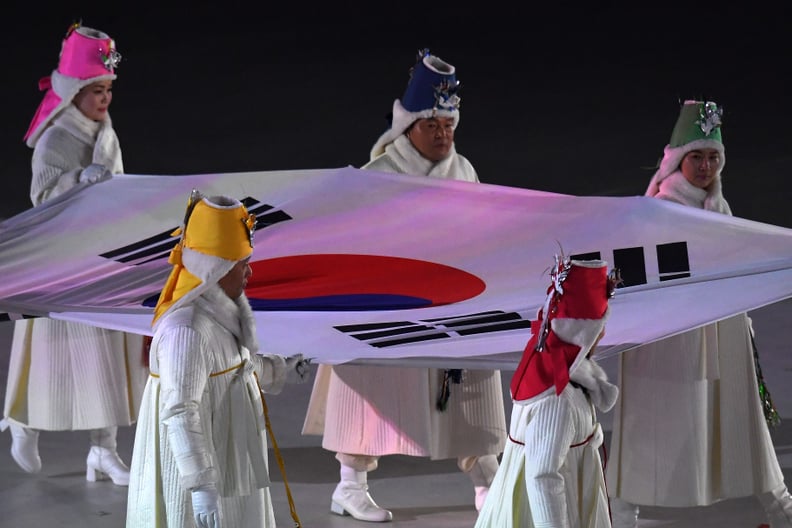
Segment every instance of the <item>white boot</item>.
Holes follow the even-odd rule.
[[[116,427],[90,430],[91,446],[86,462],[86,480],[93,483],[98,479],[103,479],[105,475],[111,479],[116,486],[129,486],[129,469],[116,452]]]
[[[476,460],[472,467],[468,472],[470,478],[474,485],[476,510],[480,512],[488,494],[489,490],[499,466],[498,460],[496,455],[485,455],[476,458]]]
[[[639,506],[629,503],[618,498],[609,498],[612,520],[612,528],[637,528],[638,524]]]
[[[107,476],[112,480],[115,485],[122,486],[128,486],[129,482],[129,469],[120,458],[118,454],[114,451],[103,447],[92,446],[89,452],[86,462],[86,480],[92,482],[103,479]]]
[[[355,519],[372,522],[386,522],[392,520],[392,512],[379,507],[368,492],[367,477],[367,471],[357,471],[352,468],[342,464],[340,470],[341,480],[332,494],[331,512],[341,515],[349,514]]]
[[[39,453],[38,446],[39,431],[14,424],[9,424],[10,431],[12,436],[11,455],[20,468],[29,473],[36,473],[40,472],[42,468],[42,464]]]
[[[770,528],[788,528],[792,527],[792,497],[788,491],[786,486],[783,484],[771,492],[761,493],[758,497],[766,512],[769,522]]]

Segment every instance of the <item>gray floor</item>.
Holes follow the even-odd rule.
[[[0,527],[51,526],[88,528],[123,527],[125,523],[126,488],[114,486],[110,481],[91,483],[85,481],[85,458],[88,448],[87,433],[41,433],[40,448],[44,468],[41,474],[29,475],[21,471],[9,456],[10,434],[0,433]],[[383,458],[378,470],[369,475],[372,494],[380,504],[393,510],[394,520],[391,526],[402,528],[431,527],[437,528],[473,526],[476,517],[471,486],[466,476],[459,473],[453,461],[438,461],[395,456]],[[338,476],[338,467],[332,455],[322,450],[319,437],[301,437],[300,429],[311,386],[307,384],[289,386],[282,394],[268,398],[271,421],[283,459],[290,490],[303,527],[365,526],[370,524],[329,514],[329,500]],[[792,356],[788,352],[788,326],[792,313],[791,299],[752,312],[765,377],[783,421],[773,434],[778,456],[788,480],[792,477],[792,385],[788,384],[792,367]],[[754,528],[763,521],[762,509],[754,498],[725,501],[709,507],[677,509],[644,508],[640,527],[699,528]],[[283,479],[271,449],[270,456],[273,493],[279,527],[293,526]],[[4,393],[12,324],[0,322],[0,392]],[[127,462],[131,456],[134,428],[124,428],[119,433],[119,452]],[[614,359],[607,359],[603,365],[615,380]],[[610,415],[601,418],[608,431],[610,427]],[[510,373],[504,372],[504,387],[509,383]]]

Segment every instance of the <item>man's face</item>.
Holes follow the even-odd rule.
[[[450,117],[435,117],[431,118],[424,118],[416,120],[406,134],[413,145],[423,157],[431,161],[436,162],[440,161],[448,157],[450,151],[454,140],[454,119]]]
[[[218,282],[219,285],[228,296],[232,299],[236,299],[243,293],[249,278],[252,274],[252,270],[249,264],[249,257],[236,263],[232,269],[222,278]]]

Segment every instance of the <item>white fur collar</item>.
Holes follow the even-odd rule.
[[[457,155],[453,144],[448,157],[438,162],[431,161],[422,156],[406,135],[402,134],[385,147],[385,153],[398,167],[401,172],[406,174],[421,175],[438,178],[455,179],[460,166],[457,160]]]
[[[119,141],[113,127],[109,114],[102,123],[98,133],[92,159],[93,163],[102,164],[114,174],[124,173],[124,170]]]
[[[85,116],[75,105],[69,104],[53,119],[52,126],[57,126],[66,130],[72,135],[87,145],[93,145],[92,163],[101,164],[115,175],[124,171],[119,141],[112,125],[112,121],[109,115],[101,122],[94,121]]]
[[[221,325],[237,338],[240,344],[244,346],[254,355],[259,349],[255,324],[255,319],[247,297],[243,294],[236,299],[231,299],[217,283],[208,288],[195,302],[197,306],[208,313]]]
[[[66,130],[81,141],[89,145],[93,145],[102,123],[91,120],[87,117],[75,106],[70,103],[53,121],[53,126],[58,126]]]
[[[696,187],[689,182],[679,170],[671,174],[661,181],[659,185],[659,190],[655,197],[672,201],[692,207],[709,210],[731,215],[731,211],[728,204],[720,192],[720,185],[717,186],[717,191],[714,189],[709,191]],[[716,180],[719,184],[719,176]]]
[[[605,371],[592,359],[584,358],[570,374],[570,380],[584,387],[588,392],[592,402],[596,408],[603,412],[608,412],[614,405],[618,397],[619,390],[617,386],[609,382]]]

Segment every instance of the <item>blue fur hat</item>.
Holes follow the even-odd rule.
[[[395,99],[393,106],[393,116],[391,126],[376,142],[370,154],[372,160],[384,152],[385,146],[393,141],[407,129],[415,121],[422,118],[437,117],[450,117],[454,119],[454,128],[459,124],[459,108],[461,100],[458,94],[460,84],[456,77],[455,67],[430,53],[428,49],[424,49],[419,52],[416,64],[411,69],[408,84],[402,99]]]
[[[437,110],[453,112],[459,108],[460,99],[457,94],[460,84],[455,75],[455,67],[430,54],[427,48],[420,52],[416,65],[412,68],[410,78],[406,89],[401,101],[403,108],[410,112],[420,112],[426,110]]]

